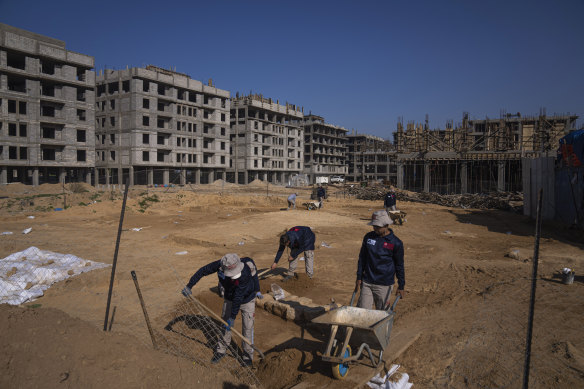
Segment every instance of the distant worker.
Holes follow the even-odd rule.
[[[322,184],[318,184],[317,193],[317,195],[319,203],[319,208],[322,208],[323,202],[323,201],[326,197],[326,192],[325,188],[320,185]]]
[[[393,223],[386,211],[380,210],[373,213],[369,225],[373,226],[373,230],[364,236],[358,262],[355,290],[361,288],[358,306],[362,308],[371,309],[372,305],[379,310],[387,308],[396,278],[398,282],[398,287],[396,294],[403,298],[405,294],[404,290],[405,284],[404,249],[402,241],[394,235],[389,226]]]
[[[310,278],[312,278],[314,273],[313,262],[314,264],[315,235],[309,227],[303,226],[297,226],[292,228],[280,236],[280,241],[279,248],[271,268],[272,270],[276,268],[279,261],[286,247],[290,247],[290,254],[288,259],[289,263],[289,274],[285,279],[293,278],[299,259],[298,257],[300,253],[304,252],[304,258],[306,274]]]
[[[390,211],[396,211],[396,195],[395,190],[393,186],[391,186],[389,192],[385,195],[384,202],[384,206],[386,210],[387,213],[389,214]]]
[[[222,310],[222,318],[226,323],[222,337],[217,343],[211,363],[216,364],[225,356],[227,348],[231,341],[231,328],[239,311],[241,310],[242,322],[242,334],[253,343],[255,308],[255,298],[263,298],[259,288],[259,280],[257,274],[257,267],[252,259],[245,257],[240,259],[237,254],[231,253],[225,255],[219,260],[212,262],[201,268],[195,273],[182,291],[183,296],[187,297],[192,295],[192,289],[202,277],[216,273],[222,273],[224,277],[219,279],[224,289],[224,300]],[[254,348],[243,341],[242,347],[243,351],[243,366],[252,366]]]
[[[293,194],[289,195],[287,199],[288,207],[287,209],[290,209],[290,207],[293,207],[293,209],[296,209],[296,203],[295,205],[297,194],[298,193],[291,193]]]

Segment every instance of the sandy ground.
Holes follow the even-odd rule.
[[[309,297],[317,304],[349,303],[354,285],[357,256],[363,235],[372,228],[365,223],[381,203],[344,198],[332,188],[324,208],[318,211],[285,210],[289,189],[258,183],[245,187],[219,183],[208,185],[163,189],[134,188],[130,192],[123,225],[112,302],[115,313],[111,332],[102,332],[111,268],[99,270],[53,285],[42,298],[19,307],[0,306],[0,387],[100,387],[105,384],[120,387],[176,387],[184,385],[203,387],[237,387],[237,380],[209,367],[193,366],[191,361],[152,349],[130,272],[135,269],[155,326],[162,326],[165,318],[181,300],[180,291],[191,275],[200,267],[230,251],[253,258],[261,270],[271,266],[281,231],[294,225],[309,225],[317,235],[314,280],[301,278],[283,283],[278,275],[261,282],[263,293],[274,283],[299,296]],[[401,203],[397,206],[408,213],[406,223],[393,229],[405,244],[407,296],[398,306],[390,344],[384,355],[385,364],[399,363],[417,387],[519,387],[522,381],[534,237],[534,221],[508,212],[452,209],[430,204]],[[0,231],[14,231],[13,235],[0,236],[0,258],[31,246],[112,264],[123,195],[118,192],[101,192],[86,186],[84,192],[63,194],[63,187],[47,185],[37,188],[10,184],[0,191]],[[530,383],[537,388],[584,387],[584,303],[583,251],[582,234],[552,223],[544,223],[541,243],[531,361]],[[359,387],[375,370],[365,365],[353,367],[345,381],[334,381],[330,365],[320,359],[329,330],[309,323],[291,323],[262,310],[256,310],[255,343],[267,355],[264,361],[255,360],[254,373],[266,388]],[[204,277],[193,293],[219,314],[221,299],[213,292],[217,277]],[[577,270],[573,285],[562,285],[559,272],[564,266]],[[308,200],[309,190],[300,191],[298,205]],[[27,236],[19,233],[30,226],[34,229]],[[516,259],[506,255],[513,250],[519,250]]]

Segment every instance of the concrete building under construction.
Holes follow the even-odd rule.
[[[396,160],[397,156],[394,148],[391,142],[380,137],[353,132],[347,136],[347,179],[350,181],[358,181],[381,180],[390,181],[396,179]]]
[[[210,80],[207,86],[185,74],[152,66],[144,68],[132,68],[124,70],[105,70],[97,76],[96,87],[96,182],[102,184],[121,184],[120,177],[129,177],[129,185],[159,185],[195,183],[209,183],[220,178],[225,179],[226,170],[229,165],[229,92],[214,87]]]
[[[231,164],[228,171],[228,181],[242,184],[246,184],[256,179],[282,184],[288,182],[291,176],[302,172],[303,166],[304,137],[301,123],[304,116],[301,108],[291,104],[282,105],[277,101],[254,94],[242,97],[237,96],[231,99]]]
[[[95,74],[92,70],[94,66],[94,57],[70,51],[65,48],[65,42],[0,23],[0,185],[15,182],[37,185],[47,183],[82,181],[91,182],[91,173],[95,163],[94,104]]]
[[[471,120],[468,113],[463,114],[462,124],[455,129],[448,123],[445,130],[430,130],[427,125],[416,125],[409,123],[406,128],[399,121],[397,130],[394,134],[394,141],[396,160],[396,183],[398,187],[409,190],[444,193],[474,193],[498,191],[522,191],[522,158],[532,158],[555,156],[559,139],[575,129],[576,115],[547,115],[542,109],[538,116],[527,116],[502,114],[500,119]]]
[[[323,117],[315,115],[309,115],[304,117],[302,124],[304,129],[304,164],[303,173],[307,175],[309,183],[315,183],[318,177],[324,177],[329,178],[334,175],[345,176],[348,170],[346,159],[347,139],[346,135],[348,130],[341,127],[326,123]]]

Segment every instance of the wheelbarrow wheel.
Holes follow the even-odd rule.
[[[339,379],[344,379],[348,375],[349,369],[349,363],[340,363],[338,364],[332,364],[332,373],[334,378]],[[346,348],[340,357],[347,358],[351,356],[351,348],[348,344]],[[338,344],[335,350],[333,355],[339,356],[340,352],[339,351],[343,344]]]

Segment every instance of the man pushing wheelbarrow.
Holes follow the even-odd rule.
[[[366,351],[374,368],[381,364],[384,350],[388,346],[395,313],[394,309],[399,299],[405,296],[404,248],[400,239],[395,236],[389,226],[393,223],[385,210],[373,212],[371,221],[367,224],[373,226],[373,231],[365,235],[359,256],[356,284],[350,305],[326,313],[314,319],[313,323],[331,324],[331,333],[322,360],[332,362],[332,373],[335,378],[342,379],[347,376],[350,363],[357,363],[362,354]],[[391,307],[390,299],[396,276],[398,281],[397,297]],[[360,345],[355,354],[351,355],[352,350],[349,344],[351,340]],[[358,307],[352,307],[356,293],[361,288]],[[379,350],[378,358],[374,356],[372,350]],[[341,328],[339,340],[336,334]],[[371,309],[373,304],[375,309]]]

